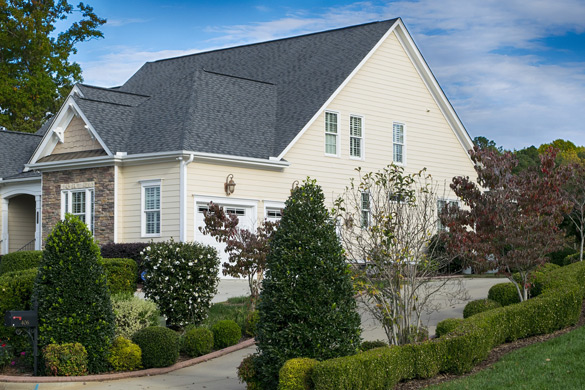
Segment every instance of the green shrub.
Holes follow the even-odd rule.
[[[3,275],[9,272],[21,271],[38,267],[42,258],[42,251],[20,251],[16,252],[13,252],[2,256],[2,260],[0,263],[0,275]]]
[[[532,297],[536,297],[542,293],[543,286],[543,282],[546,278],[547,274],[561,267],[557,264],[551,263],[545,263],[537,268],[530,276],[532,282],[532,286],[530,292]]]
[[[491,287],[488,292],[488,299],[498,302],[501,306],[506,306],[520,302],[520,298],[516,287],[513,283],[509,282],[510,283],[503,283],[497,284]]]
[[[460,318],[449,318],[439,322],[436,327],[435,334],[437,338],[442,336],[451,332],[459,326],[464,320]]]
[[[259,320],[259,315],[258,310],[253,310],[255,311],[250,312],[246,318],[245,327],[245,332],[247,336],[253,337],[257,334],[256,333],[257,324]]]
[[[128,258],[134,260],[137,265],[137,272],[136,277],[137,281],[141,281],[140,275],[144,268],[142,263],[143,261],[143,255],[142,253],[149,243],[108,243],[100,247],[101,254],[103,258]]]
[[[237,369],[237,375],[241,383],[246,383],[246,390],[262,390],[258,377],[257,368],[257,354],[253,354],[245,357],[240,364]]]
[[[345,260],[343,250],[336,232],[335,220],[331,217],[324,204],[324,196],[320,187],[312,180],[308,179],[303,185],[293,190],[285,205],[279,227],[270,240],[270,250],[266,258],[267,269],[258,306],[259,314],[256,341],[259,352],[258,374],[263,387],[270,389],[277,387],[279,370],[288,359],[299,357],[313,358],[318,360],[353,354],[358,350],[360,342],[360,318],[357,312],[350,270]]]
[[[134,334],[141,329],[158,325],[158,319],[160,315],[158,308],[154,302],[137,297],[133,295],[123,294],[116,294],[111,297],[112,306],[115,316],[115,335],[131,339]]]
[[[142,363],[145,368],[167,367],[175,364],[179,356],[180,339],[177,333],[170,329],[162,327],[149,327],[137,331],[132,338],[132,341],[139,346],[142,352]]]
[[[387,342],[380,340],[377,340],[373,341],[366,341],[362,342],[360,346],[360,350],[363,352],[373,349],[382,347],[386,347],[388,346]]]
[[[183,336],[182,343],[182,349],[187,355],[191,357],[195,357],[207,354],[211,351],[214,345],[214,337],[213,333],[209,330],[205,328],[192,328],[187,330]]]
[[[184,243],[174,242],[171,238],[169,242],[153,243],[144,250],[144,257],[145,277],[144,288],[145,296],[155,302],[167,319],[167,324],[179,327],[183,327],[190,323],[200,323],[207,315],[213,297],[217,291],[219,264],[219,258],[217,252],[213,247],[195,243]]]
[[[106,276],[101,261],[99,249],[86,225],[77,217],[67,214],[63,221],[59,221],[47,238],[34,288],[34,295],[38,300],[39,328],[39,344],[41,348],[49,344],[79,342],[86,348],[88,356],[88,369],[91,374],[108,370],[107,355],[114,338],[114,315],[106,282]]]
[[[563,266],[566,266],[580,261],[580,252],[569,255],[568,255],[564,258],[562,263],[559,265]]]
[[[577,249],[574,248],[569,246],[562,249],[558,251],[551,253],[546,256],[550,259],[550,263],[555,264],[561,266],[567,265],[567,263],[565,263],[565,259],[569,256],[572,255],[577,254],[577,260],[579,256]]]
[[[222,349],[227,347],[238,343],[242,336],[241,329],[235,321],[231,320],[223,320],[218,322],[211,327],[211,330],[213,334],[214,346],[215,349]]]
[[[296,358],[287,361],[279,371],[279,381],[278,390],[309,390],[313,389],[313,384],[311,378],[312,369],[318,362],[317,360],[308,358]]]
[[[88,371],[88,354],[85,348],[79,343],[67,343],[63,344],[50,344],[45,346],[42,351],[45,364],[46,372],[47,373],[53,376],[77,376],[86,375]]]
[[[488,299],[481,299],[477,300],[471,301],[467,303],[463,311],[463,318],[467,318],[479,313],[497,308],[502,306],[501,304],[495,301]]]
[[[403,346],[403,352],[411,354],[411,358],[404,361],[412,361],[414,365],[414,371],[412,374],[412,378],[420,378],[421,379],[433,377],[437,375],[445,365],[446,359],[446,349],[444,344],[435,340],[432,340],[417,344],[410,344]]]
[[[122,337],[117,337],[114,341],[110,349],[108,357],[108,361],[114,370],[115,371],[131,371],[139,369],[142,367],[142,352],[139,346]]]
[[[110,294],[125,293],[133,294],[136,290],[136,282],[137,266],[135,261],[131,259],[117,258],[109,258],[103,259],[103,263],[107,278],[107,282]]]

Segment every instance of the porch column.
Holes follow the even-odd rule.
[[[2,236],[0,237],[1,241],[0,252],[2,254],[8,254],[9,243],[8,220],[8,215],[9,199],[5,198],[2,198]]]
[[[41,208],[42,204],[41,202],[42,198],[41,195],[35,195],[35,205],[36,203],[35,212],[35,250],[41,250],[42,246],[42,237]]]

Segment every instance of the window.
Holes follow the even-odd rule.
[[[405,152],[404,148],[405,144],[404,139],[404,125],[400,123],[393,123],[393,163],[404,164],[404,152]]]
[[[331,112],[325,112],[325,154],[327,155],[338,156],[338,114]]]
[[[363,118],[358,116],[350,116],[350,157],[359,158],[363,158]]]
[[[451,201],[443,199],[439,199],[438,201],[437,199],[437,230],[440,231],[446,231],[447,227],[442,224],[440,218],[440,216],[443,210],[447,205],[452,206],[458,206],[458,201]]]
[[[282,211],[280,208],[266,208],[266,218],[269,220],[273,221],[277,221],[281,219],[282,215]]]
[[[63,219],[66,213],[68,213],[76,216],[87,225],[89,230],[93,233],[94,229],[94,188],[89,189],[75,189],[62,191],[62,197],[61,218]]]
[[[361,195],[361,226],[362,228],[366,228],[369,226],[370,222],[370,196],[369,192],[362,192]]]
[[[149,236],[160,236],[161,232],[161,186],[160,181],[149,181],[147,182],[142,182],[142,236],[148,237]]]

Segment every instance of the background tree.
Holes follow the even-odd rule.
[[[222,207],[210,202],[207,210],[204,214],[205,227],[200,228],[201,232],[211,235],[219,242],[226,244],[225,251],[228,255],[228,262],[223,262],[223,274],[238,278],[243,277],[247,278],[251,295],[252,305],[254,307],[260,292],[261,283],[263,278],[266,265],[266,257],[269,250],[269,240],[278,226],[278,222],[265,221],[262,225],[257,228],[255,233],[243,228],[238,227],[239,220],[236,214],[226,213]]]
[[[91,373],[105,372],[109,367],[106,359],[109,348],[114,338],[114,315],[106,282],[106,275],[102,266],[99,248],[95,242],[92,234],[84,223],[68,213],[63,221],[59,221],[47,238],[34,288],[33,296],[38,300],[39,330],[39,346],[42,350],[45,345],[80,342],[86,349],[88,354],[88,368]]]
[[[335,223],[324,206],[324,194],[315,181],[308,179],[303,185],[293,190],[285,205],[279,227],[270,242],[270,251],[267,257],[267,269],[258,306],[259,314],[256,341],[259,353],[256,362],[261,383],[265,389],[276,389],[278,382],[278,372],[286,360],[298,357],[314,358],[320,360],[353,354],[358,350],[360,339],[360,318],[356,311],[356,303],[349,269],[336,233]]]
[[[521,301],[528,298],[528,274],[546,260],[546,255],[562,248],[564,241],[564,233],[559,227],[565,213],[569,211],[570,205],[561,195],[561,185],[567,178],[555,165],[555,152],[551,149],[541,156],[540,170],[529,169],[514,176],[513,171],[518,162],[510,152],[500,153],[487,149],[474,148],[470,153],[478,175],[477,183],[468,177],[454,177],[451,188],[467,208],[448,207],[446,212],[442,214],[443,223],[448,226],[450,235],[449,247],[456,253],[462,253],[471,258],[476,269],[480,271],[496,268],[507,274],[510,281],[516,285]],[[519,272],[521,283],[516,282],[512,276],[513,272]]]
[[[446,268],[451,258],[439,255],[437,245],[441,240],[431,240],[438,227],[437,202],[437,186],[425,170],[412,174],[405,174],[403,167],[391,165],[380,171],[363,174],[359,168],[359,180],[352,180],[342,196],[335,201],[334,214],[338,221],[338,230],[347,258],[351,262],[356,273],[354,282],[361,293],[359,299],[373,316],[381,323],[390,344],[400,345],[421,340],[419,335],[424,335],[422,315],[440,309],[432,299],[437,292],[450,298],[464,298],[461,282],[457,281],[448,283],[447,279],[434,279],[441,269]]]
[[[564,198],[570,202],[572,207],[567,214],[567,218],[571,223],[575,229],[579,246],[579,260],[583,262],[583,254],[585,242],[585,165],[579,164],[573,164],[567,169],[570,169],[570,174],[568,178],[562,185],[562,191]]]
[[[80,64],[70,61],[70,56],[76,53],[76,44],[92,38],[104,37],[98,28],[107,21],[96,16],[91,6],[81,3],[75,8],[65,0],[0,0],[0,126],[9,130],[31,132],[37,131],[48,117],[56,113],[74,83],[82,81]],[[81,19],[75,22],[65,31],[55,35],[56,24],[75,12],[81,13]]]

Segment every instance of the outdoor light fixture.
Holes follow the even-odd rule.
[[[225,191],[227,196],[231,195],[230,194],[234,193],[236,184],[234,180],[233,179],[233,174],[229,174],[226,179],[226,181],[224,184],[224,189]]]

